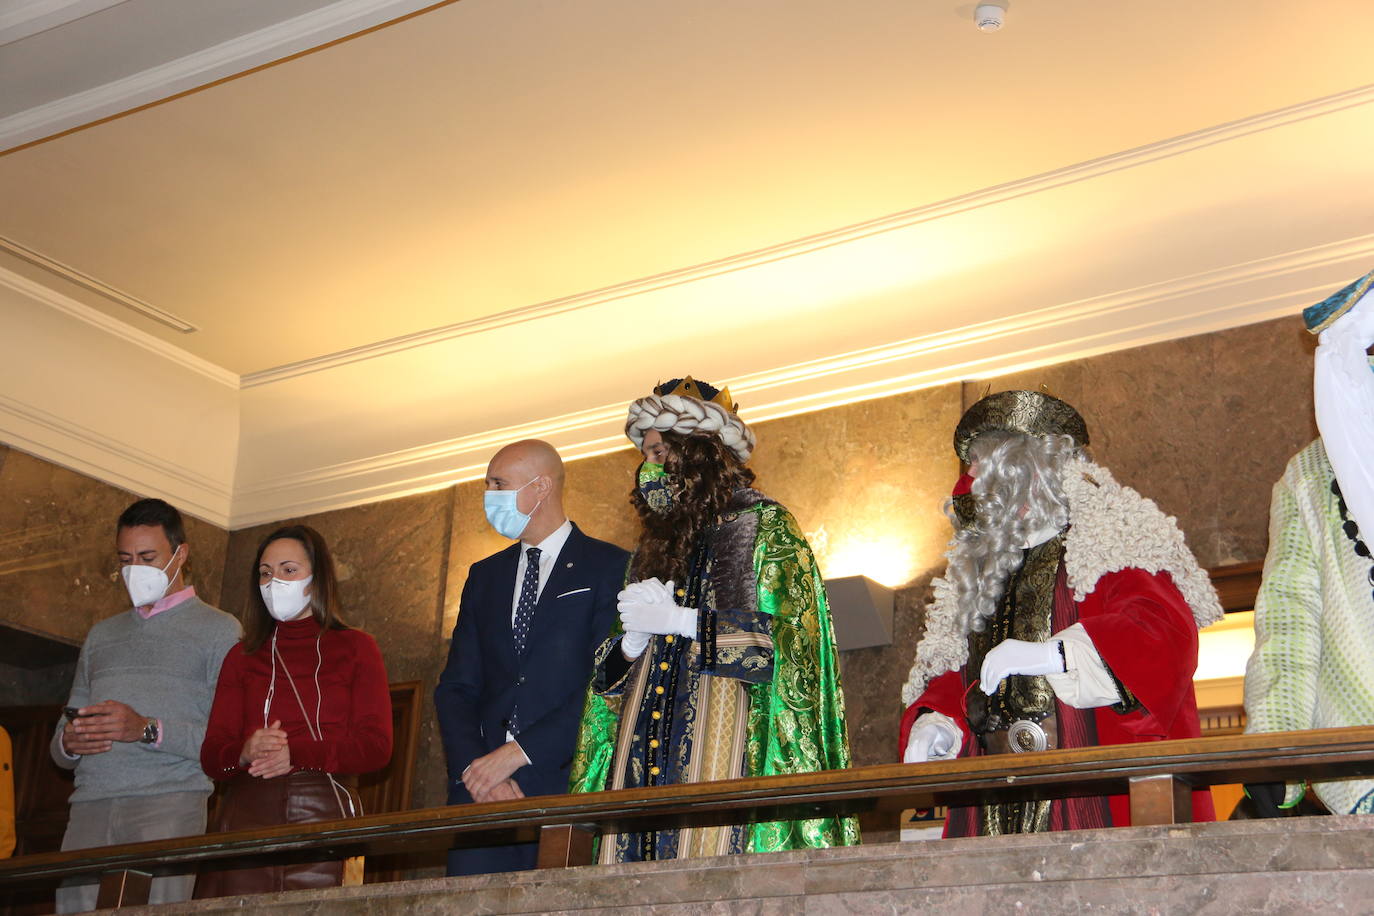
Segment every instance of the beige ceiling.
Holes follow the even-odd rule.
[[[731,257],[1370,84],[1374,4],[1312,0],[1149,0],[1013,0],[1005,30],[985,36],[971,26],[971,5],[942,0],[706,0],[685,5],[621,0],[462,0],[307,55],[0,157],[0,234],[189,321],[200,330],[180,335],[105,298],[51,281],[84,302],[241,375]],[[1172,188],[1168,200],[1146,192],[1125,203],[1134,209],[1187,207],[1187,188]],[[559,350],[559,340],[534,340],[494,360],[539,358]],[[777,354],[761,354],[757,370],[789,362]],[[763,315],[788,303],[749,303]]]

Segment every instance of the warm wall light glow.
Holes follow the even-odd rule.
[[[1229,678],[1243,678],[1247,662],[1254,648],[1254,612],[1228,613],[1223,620],[1199,632],[1199,659],[1194,681],[1202,681]]]
[[[824,577],[828,579],[861,575],[890,588],[899,588],[911,582],[919,572],[917,545],[895,541],[874,541],[865,542],[849,541],[836,545],[817,546],[813,542]]]

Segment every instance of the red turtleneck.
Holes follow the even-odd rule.
[[[265,714],[274,665],[271,637],[253,654],[246,654],[241,642],[228,651],[221,669],[201,755],[203,770],[214,779],[228,779],[240,771],[239,758],[243,745],[255,731],[278,719],[287,733],[293,770],[317,770],[331,773],[362,774],[386,767],[392,752],[392,717],[387,677],[378,647],[370,635],[355,629],[322,631],[312,616],[276,625],[275,687]],[[318,703],[321,740],[311,738],[301,707],[302,703],[313,724]],[[299,704],[291,682],[300,694]]]

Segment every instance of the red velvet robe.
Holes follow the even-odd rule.
[[[1198,638],[1194,615],[1167,572],[1151,574],[1135,567],[1104,575],[1082,602],[1075,602],[1061,572],[1055,599],[1055,631],[1079,621],[1110,671],[1140,700],[1138,708],[1121,715],[1108,706],[1078,712],[1055,700],[1061,727],[1061,747],[1086,747],[1086,742],[1063,724],[1090,713],[1099,746],[1198,737],[1200,726],[1192,679],[1197,664]],[[982,750],[967,725],[965,698],[969,683],[964,672],[950,671],[932,680],[921,697],[906,710],[901,725],[899,754],[905,750],[914,721],[921,712],[936,711],[950,717],[965,731],[960,756],[979,756]],[[1076,819],[1071,800],[1057,800],[1052,807],[1051,820],[1059,830],[1102,825]],[[1115,794],[1109,797],[1110,826],[1130,825],[1128,796]],[[1209,789],[1193,791],[1193,821],[1216,819]],[[946,836],[970,835],[959,831],[955,809],[946,827]]]

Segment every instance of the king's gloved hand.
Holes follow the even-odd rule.
[[[618,598],[618,608],[623,628],[627,632],[636,632],[663,635],[679,635],[692,639],[696,638],[697,609],[678,606],[672,598],[674,584],[671,580],[665,584],[652,580],[634,584],[646,586],[632,593],[629,587],[621,592]]]
[[[651,638],[651,634],[637,631],[628,631],[623,634],[620,645],[621,650],[625,658],[629,660],[637,659],[645,650]]]
[[[618,607],[657,603],[671,600],[671,589],[655,577],[644,580],[640,580],[629,584],[618,593]],[[652,634],[647,631],[634,630],[624,626],[625,631],[620,647],[623,654],[629,661],[637,658],[646,650]]]
[[[672,601],[672,591],[656,577],[650,579],[640,580],[629,584],[617,594],[618,602],[632,601],[641,602]]]
[[[1014,639],[1006,639],[990,650],[985,656],[980,673],[980,689],[989,696],[996,692],[998,686],[1005,677],[1015,674],[1028,675],[1045,675],[1065,672],[1064,657],[1060,648],[1060,640],[1052,639],[1045,642],[1033,642]]]
[[[937,713],[925,713],[918,717],[911,731],[903,759],[904,763],[923,763],[931,760],[954,759],[957,755],[962,736],[958,728],[944,715]]]

